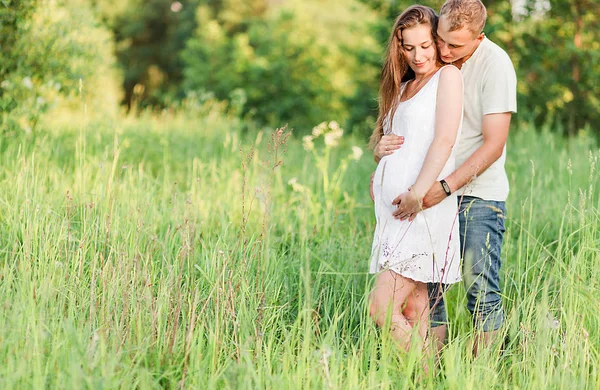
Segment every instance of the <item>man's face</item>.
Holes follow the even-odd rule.
[[[441,16],[439,20],[437,29],[438,41],[437,43],[440,56],[443,62],[448,63],[456,63],[460,65],[470,57],[484,37],[483,33],[476,35],[468,29],[463,27],[462,29],[454,31],[449,31],[450,25],[445,16]]]

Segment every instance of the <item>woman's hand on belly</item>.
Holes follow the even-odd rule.
[[[404,142],[404,137],[393,134],[384,135],[375,147],[374,152],[374,156],[376,161],[378,162],[384,157],[392,154],[401,147]]]

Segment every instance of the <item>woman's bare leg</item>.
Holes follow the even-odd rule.
[[[430,370],[427,361],[429,354],[430,337],[428,337],[429,329],[429,300],[427,287],[427,283],[415,282],[415,288],[409,296],[403,313],[411,325],[418,330],[420,344],[424,352],[423,369],[426,373]]]
[[[392,335],[402,349],[408,351],[410,344],[413,327],[406,318],[403,313],[404,307],[408,298],[414,290],[416,286],[415,282],[392,271],[385,271],[378,275],[376,281],[374,289],[371,294],[370,299],[370,314],[379,327],[385,326],[386,316],[389,310],[391,310],[391,329]],[[428,293],[425,289],[425,297]]]
[[[411,325],[413,327],[417,327],[419,335],[424,342],[428,339],[429,325],[429,301],[427,287],[427,283],[416,282],[412,282],[415,283],[415,288],[409,296],[408,296],[406,305],[403,311],[405,317]]]

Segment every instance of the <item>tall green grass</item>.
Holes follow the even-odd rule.
[[[50,128],[34,139],[0,141],[0,163],[0,306],[0,388],[452,388],[599,388],[600,302],[600,217],[597,143],[584,136],[567,140],[527,126],[514,130],[509,139],[507,168],[511,184],[503,267],[506,349],[495,346],[473,359],[468,350],[472,333],[462,285],[452,288],[447,297],[450,319],[449,338],[438,369],[421,376],[421,353],[400,354],[386,332],[377,330],[368,315],[367,297],[373,278],[367,274],[374,221],[367,180],[375,166],[368,152],[358,161],[349,158],[352,145],[364,146],[364,141],[348,137],[339,146],[327,148],[317,139],[313,153],[305,151],[301,141],[267,129],[260,132],[244,130],[244,124],[206,105],[195,116],[169,113],[86,123],[84,118],[74,118],[71,124]]]

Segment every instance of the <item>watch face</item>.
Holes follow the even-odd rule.
[[[444,181],[441,181],[442,186],[447,195],[450,195],[451,193],[451,191],[448,184]]]

